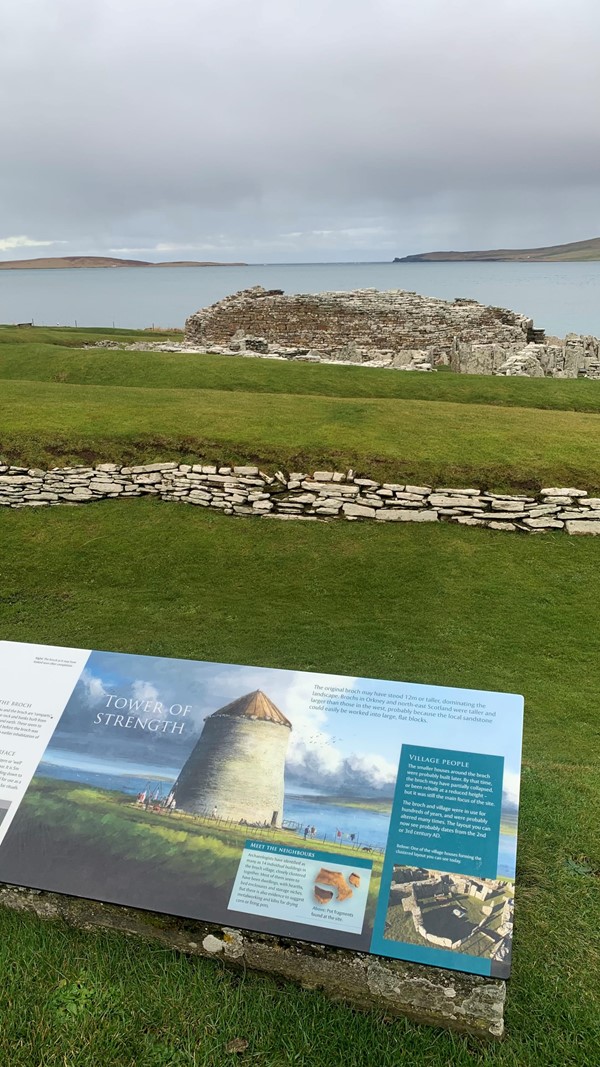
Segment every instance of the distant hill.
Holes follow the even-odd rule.
[[[589,240],[560,245],[526,249],[504,249],[473,251],[440,251],[424,253],[395,258],[393,263],[477,261],[481,262],[510,261],[548,262],[557,261],[587,261],[600,260],[600,237]]]
[[[188,267],[229,266],[247,266],[241,262],[229,263],[206,261],[174,261],[157,263],[146,261],[97,256],[65,256],[63,257],[47,257],[6,261],[0,261],[0,269],[8,270],[21,269],[62,269],[85,268],[152,267]]]

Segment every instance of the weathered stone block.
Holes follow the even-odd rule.
[[[178,465],[174,462],[167,462],[163,463],[158,463],[121,468],[121,473],[127,475],[153,473],[176,469]],[[89,474],[94,473],[93,469],[89,468]]]
[[[587,509],[581,508],[568,510],[558,511],[557,518],[563,520],[576,520],[580,519],[585,521],[596,520],[600,520],[600,509]]]
[[[433,509],[429,510],[390,509],[386,508],[375,513],[376,519],[380,521],[422,522],[434,522],[438,520],[438,511]]]
[[[343,511],[346,516],[368,518],[372,518],[378,513],[375,508],[360,505],[351,503],[343,503]]]
[[[519,512],[523,512],[523,504],[519,501],[512,501],[508,499],[502,500],[491,500],[491,506],[492,510],[504,512],[514,511]]]
[[[323,508],[332,509],[336,512],[340,510],[344,502],[341,498],[324,498],[318,500],[317,503],[316,510],[318,511]]]
[[[465,495],[455,495],[432,493],[428,499],[428,503],[434,507],[454,507],[461,506],[473,508],[478,506],[482,508],[485,506],[483,502],[479,502],[473,497]]]
[[[309,479],[305,479],[302,484],[302,488],[308,491],[328,495],[341,495],[345,497],[356,497],[360,491],[359,485],[349,484],[343,484],[331,482],[327,483],[320,483]]]
[[[143,473],[134,476],[134,483],[141,486],[158,485],[162,480],[161,474],[157,472],[151,473]]]
[[[571,520],[566,522],[566,528],[568,533],[572,535],[600,535],[600,521]]]
[[[560,511],[558,504],[554,503],[556,498],[551,498],[553,502],[552,504],[536,506],[527,505],[526,513],[528,517],[540,517],[546,515],[556,514]]]
[[[499,521],[508,521],[515,522],[528,517],[529,513],[523,510],[521,511],[516,511],[511,510],[507,511],[498,511],[486,513],[487,512],[479,513],[483,516],[488,514],[490,520]]]
[[[563,522],[549,517],[533,518],[528,517],[523,520],[523,525],[533,529],[562,529],[564,525]]]
[[[117,495],[121,493],[123,489],[122,483],[112,482],[103,482],[92,480],[89,484],[89,489],[94,492],[102,494],[106,494]]]

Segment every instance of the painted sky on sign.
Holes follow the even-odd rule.
[[[47,755],[59,762],[66,754],[101,765],[132,764],[159,767],[181,767],[201,733],[204,719],[222,706],[255,689],[262,689],[292,723],[286,778],[291,787],[337,794],[392,795],[402,743],[469,750],[505,756],[505,790],[517,800],[521,730],[521,698],[504,694],[239,665],[221,664],[93,652],[66,708]],[[158,700],[164,708],[190,706],[188,715],[158,715],[172,723],[186,722],[184,732],[170,733],[115,726],[106,716],[114,713],[115,697],[128,703],[118,714],[154,718],[153,706]],[[438,717],[439,709],[457,715],[496,715],[489,723]]]

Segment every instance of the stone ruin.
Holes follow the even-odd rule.
[[[598,338],[571,334],[563,340],[546,339],[544,330],[535,328],[532,319],[513,311],[462,298],[448,301],[402,290],[381,291],[374,289],[294,295],[257,286],[232,295],[188,317],[185,326],[184,348],[226,354],[241,354],[315,362],[343,362],[405,370],[431,371],[447,365],[455,372],[512,376],[587,377],[600,378],[600,354]]]

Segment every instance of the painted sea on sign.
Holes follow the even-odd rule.
[[[323,798],[304,795],[287,794],[285,812],[286,828],[293,828],[304,841],[304,828],[315,829],[314,839],[309,832],[306,839],[321,843],[342,844],[346,847],[354,845],[359,849],[384,851],[388,838],[390,811],[372,810],[368,806],[362,807],[335,802],[335,798],[330,798],[324,803]],[[38,774],[51,778],[67,780],[133,796],[148,789],[160,799],[167,796],[177,775],[167,778],[159,771],[148,770],[144,775],[114,773],[42,762]],[[500,836],[498,863],[498,874],[509,877],[514,877],[517,835],[502,832]]]

